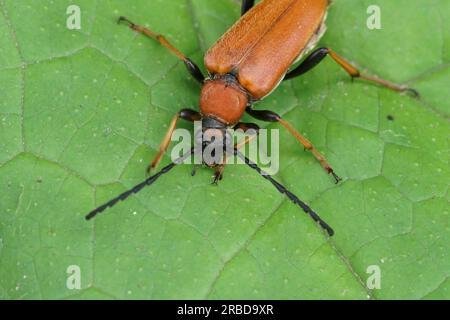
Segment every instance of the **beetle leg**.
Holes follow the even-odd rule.
[[[308,56],[306,58],[303,62],[294,69],[286,74],[284,80],[289,80],[296,77],[300,76],[306,73],[312,69],[322,61],[328,54],[328,49],[326,48],[320,48],[315,50]]]
[[[176,113],[171,122],[164,138],[160,146],[159,151],[152,162],[150,166],[148,167],[147,172],[149,172],[157,167],[162,157],[166,151],[171,141],[171,138],[174,131],[177,123],[180,118],[192,122],[201,120],[201,116],[199,112],[189,109],[183,109]]]
[[[322,154],[318,152],[309,140],[302,135],[286,121],[277,114],[271,111],[267,110],[254,110],[248,107],[246,110],[248,114],[257,119],[262,121],[273,122],[278,122],[290,132],[304,147],[306,149],[310,151],[328,174],[332,175],[337,183],[342,180],[339,176],[337,176],[325,158]]]
[[[126,22],[131,29],[137,32],[142,33],[151,38],[157,41],[171,52],[181,60],[183,61],[190,74],[199,82],[202,83],[204,82],[205,78],[199,67],[190,59],[187,57],[176,48],[162,35],[156,33],[144,27],[135,24],[126,18],[122,16],[118,19],[118,23]]]
[[[216,165],[214,168],[215,172],[214,173],[214,178],[212,184],[214,185],[218,185],[218,182],[222,180],[223,178],[223,174],[227,161],[227,155],[225,152],[224,154],[220,164]]]
[[[214,185],[218,185],[218,182],[223,179],[223,174],[225,167],[226,160],[226,156],[224,156],[223,163],[215,167],[215,169],[214,178],[212,184]]]
[[[348,62],[347,60],[340,56],[331,49],[329,48],[318,48],[311,53],[300,65],[293,70],[286,74],[284,80],[288,80],[293,78],[304,74],[312,69],[322,61],[328,55],[340,66],[353,78],[360,78],[370,82],[375,83],[395,91],[400,92],[409,92],[418,98],[419,94],[415,89],[407,87],[409,86],[396,84],[389,81],[372,76],[361,74],[359,70]]]
[[[241,16],[242,16],[254,6],[254,0],[243,0],[242,3],[241,12]]]

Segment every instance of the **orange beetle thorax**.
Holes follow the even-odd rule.
[[[223,79],[214,79],[206,82],[202,89],[200,97],[200,108],[201,112],[204,117],[212,117],[228,125],[232,125],[238,122],[244,113],[248,103],[248,99],[247,94],[240,89],[237,84]]]

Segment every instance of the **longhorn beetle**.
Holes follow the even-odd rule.
[[[267,96],[283,81],[303,75],[321,62],[326,56],[330,57],[353,78],[359,78],[399,92],[409,91],[417,96],[418,92],[406,86],[400,85],[375,77],[363,74],[354,66],[330,48],[324,47],[312,51],[326,30],[325,20],[331,0],[264,0],[255,5],[254,0],[242,0],[242,17],[205,53],[204,62],[209,75],[205,77],[199,67],[170,43],[164,36],[136,24],[124,17],[120,17],[117,23],[125,23],[133,30],[143,34],[157,41],[183,62],[189,72],[202,86],[200,97],[200,112],[190,109],[183,109],[176,113],[162,142],[159,151],[150,166],[149,170],[156,168],[169,145],[174,130],[179,119],[190,121],[202,121],[202,141],[201,145],[203,149],[212,142],[224,147],[230,143],[227,130],[231,128],[247,131],[253,130],[253,134],[234,146],[234,155],[239,157],[249,166],[273,184],[277,190],[303,209],[315,221],[332,236],[335,232],[313,210],[287,189],[263,171],[253,162],[240,153],[238,149],[256,137],[259,128],[256,124],[239,122],[245,112],[259,120],[269,122],[277,122],[291,133],[305,149],[309,150],[328,174],[332,175],[337,183],[341,180],[336,174],[325,158],[318,152],[310,142],[277,113],[267,110],[254,110],[252,105]],[[109,207],[152,184],[162,175],[166,173],[196,152],[194,147],[191,151],[171,163],[145,181],[92,211],[85,218],[90,219]],[[215,170],[214,183],[222,179],[226,154],[219,163],[206,164]],[[294,63],[305,57],[298,66],[289,70]],[[223,139],[208,139],[219,136]]]

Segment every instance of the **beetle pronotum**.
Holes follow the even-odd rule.
[[[213,142],[207,137],[219,134],[222,138],[220,144],[227,144],[227,130],[231,128],[245,130],[254,129],[257,134],[259,128],[256,124],[239,122],[245,112],[258,120],[270,122],[278,122],[294,136],[304,148],[310,151],[327,173],[332,175],[337,183],[341,180],[326,160],[308,140],[279,115],[269,110],[256,110],[252,108],[253,104],[267,96],[283,81],[303,75],[321,62],[328,55],[353,78],[359,78],[399,92],[409,91],[416,95],[416,90],[372,76],[365,75],[330,48],[318,48],[309,53],[316,45],[326,30],[325,22],[330,0],[264,0],[255,5],[253,0],[242,0],[242,17],[209,49],[204,58],[208,76],[204,76],[198,66],[176,48],[163,36],[136,24],[124,17],[119,18],[119,23],[125,23],[133,30],[143,34],[157,41],[184,62],[189,72],[202,86],[200,97],[200,112],[190,109],[183,109],[176,113],[161,144],[160,149],[149,168],[155,169],[169,145],[174,130],[179,119],[190,121],[202,121],[203,148]],[[305,211],[331,236],[335,232],[313,210],[282,185],[264,172],[253,162],[240,153],[238,149],[252,139],[247,137],[244,141],[234,146],[234,154],[272,183],[277,189]],[[194,147],[190,152],[166,166],[159,172],[138,185],[92,211],[85,218],[90,219],[107,208],[152,184],[162,175],[194,153]],[[222,178],[225,162],[223,158],[219,163],[207,164],[215,170],[214,183]],[[298,66],[289,71],[292,65],[308,54]]]

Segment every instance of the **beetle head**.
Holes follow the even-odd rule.
[[[203,163],[210,167],[214,167],[221,164],[226,153],[229,148],[233,146],[233,139],[230,133],[227,129],[227,125],[220,121],[211,117],[204,117],[202,120],[202,129],[196,135],[195,142],[197,147],[201,147],[202,155],[202,159]]]

